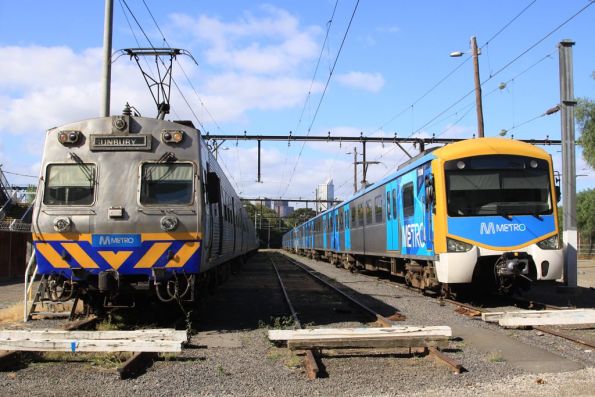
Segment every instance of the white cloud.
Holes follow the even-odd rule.
[[[242,72],[272,74],[284,72],[295,72],[295,68],[303,62],[313,59],[318,54],[319,46],[315,39],[320,32],[318,27],[312,27],[301,28],[297,18],[284,10],[270,6],[261,6],[264,15],[258,17],[246,12],[237,22],[223,22],[219,18],[202,15],[195,17],[183,14],[174,14],[170,16],[172,23],[179,29],[189,32],[202,43],[206,42],[209,46],[205,52],[206,60],[209,64]]]
[[[336,80],[340,83],[346,86],[365,90],[371,92],[376,93],[380,91],[384,85],[385,81],[383,77],[380,73],[373,73],[357,72],[353,71],[348,73],[342,74],[336,76]]]

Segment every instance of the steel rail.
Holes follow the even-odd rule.
[[[333,290],[364,311],[373,316],[376,317],[377,321],[385,327],[391,327],[393,324],[393,322],[385,317],[377,313],[373,310],[367,306],[346,293],[330,283],[323,279],[312,271],[308,270],[296,261],[291,258],[286,257],[293,265],[299,268],[317,280]]]
[[[304,267],[296,261],[286,255],[282,255],[290,262],[314,278],[328,286],[356,305],[372,315],[376,316],[379,322],[388,327],[393,325],[392,321],[377,313],[365,305],[345,293],[323,279]],[[454,374],[459,374],[467,370],[459,363],[442,353],[438,348],[431,347],[427,347],[423,350],[434,357],[440,362],[451,368]],[[390,285],[399,285],[393,283]]]
[[[286,302],[290,310],[295,323],[298,328],[303,329],[302,325],[287,292],[281,276],[275,263],[270,254],[267,255],[275,272]],[[306,354],[304,360],[307,375],[310,380],[316,379],[318,376],[320,371],[316,360],[315,353],[313,349],[305,349]]]
[[[587,341],[578,337],[542,326],[533,326],[530,327],[541,332],[545,333],[571,341],[577,344],[591,348],[595,348],[595,343],[593,342]],[[529,307],[532,305],[538,305],[546,309],[553,310],[562,310],[566,309],[563,307],[552,305],[516,297],[508,297],[512,300],[518,303],[525,303]],[[440,302],[447,302],[453,305],[481,313],[490,313],[487,310],[451,299],[440,297]],[[419,290],[396,283],[389,283],[397,287],[409,291],[413,291],[421,293]]]

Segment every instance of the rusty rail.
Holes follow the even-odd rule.
[[[295,324],[298,328],[303,329],[302,325],[290,299],[276,264],[269,254],[268,257],[275,272],[281,289],[285,298],[285,300],[289,308]],[[306,369],[306,373],[309,379],[312,380],[317,378],[319,374],[319,369],[316,358],[315,353],[313,349],[307,349],[304,360],[304,364]]]
[[[291,263],[305,272],[309,275],[333,290],[364,311],[376,318],[378,322],[382,324],[385,327],[391,327],[393,324],[393,322],[385,317],[377,313],[373,310],[364,304],[360,302],[337,287],[322,278],[303,266],[298,262],[290,258],[284,257]]]

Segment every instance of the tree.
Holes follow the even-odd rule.
[[[593,168],[595,168],[595,101],[585,98],[579,98],[577,102],[576,111],[575,113],[577,125],[581,131],[581,135],[578,141],[582,145],[583,151],[583,156],[586,162]],[[595,71],[592,76],[595,80]]]
[[[577,227],[583,243],[588,243],[590,246],[595,238],[595,189],[588,189],[577,194]]]
[[[294,227],[310,219],[316,215],[315,211],[309,208],[300,208],[295,210],[291,215],[286,218],[286,222],[290,227]]]

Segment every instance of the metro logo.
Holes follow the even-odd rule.
[[[92,246],[97,247],[127,248],[132,247],[137,247],[141,245],[140,235],[136,234],[96,234],[92,236]]]
[[[419,223],[417,224],[408,224],[403,227],[403,231],[404,241],[406,247],[411,248],[417,247],[421,248],[425,247],[426,243],[426,232],[423,223]]]
[[[527,229],[526,225],[521,223],[503,224],[494,224],[494,222],[481,222],[480,227],[480,235],[489,235],[499,233],[524,232]]]

